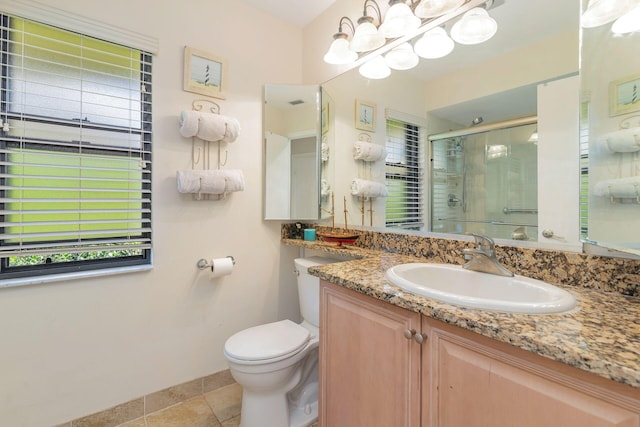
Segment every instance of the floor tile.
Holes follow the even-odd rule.
[[[202,394],[202,379],[199,379],[188,382],[153,393],[145,397],[145,410],[147,414],[152,413],[157,411],[198,396]]]
[[[117,427],[146,427],[147,425],[144,417],[142,417],[125,423],[121,425]]]
[[[223,422],[222,423],[222,427],[238,427],[240,424],[240,416],[237,416]]]
[[[198,397],[189,400],[182,403],[151,414],[146,416],[147,427],[220,427],[220,424],[214,415],[207,401],[202,397]]]
[[[204,396],[217,418],[222,422],[240,415],[242,396],[242,389],[240,385],[236,384],[232,384],[204,394]]]

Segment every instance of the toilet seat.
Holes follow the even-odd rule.
[[[282,320],[249,328],[236,333],[226,341],[224,351],[226,356],[232,358],[238,363],[252,364],[273,362],[290,357],[302,351],[310,339],[310,332],[305,328],[289,320]]]

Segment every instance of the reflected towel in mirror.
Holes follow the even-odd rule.
[[[640,197],[640,176],[626,178],[612,179],[599,182],[594,186],[594,195],[603,197],[626,198],[635,198]]]
[[[634,128],[623,129],[605,134],[600,139],[601,143],[605,149],[614,152],[620,152],[620,153],[640,151],[640,127],[632,127]]]
[[[351,194],[356,196],[365,197],[386,197],[388,193],[386,186],[382,183],[377,182],[373,181],[356,178],[352,181],[351,188]]]

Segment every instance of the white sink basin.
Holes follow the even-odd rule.
[[[567,291],[542,281],[521,276],[507,277],[467,270],[457,265],[422,263],[410,263],[395,266],[387,270],[386,277],[390,282],[406,291],[439,301],[466,307],[526,314],[560,313],[575,308],[576,299]]]

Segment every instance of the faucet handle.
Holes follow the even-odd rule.
[[[473,233],[470,233],[474,238],[478,249],[483,251],[487,253],[493,254],[495,246],[493,239],[487,236]]]

